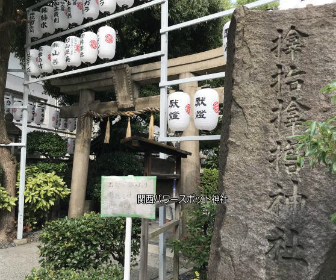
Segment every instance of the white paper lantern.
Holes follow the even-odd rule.
[[[228,43],[227,45],[228,34],[230,23],[230,21],[229,21],[224,25],[223,30],[223,44],[224,56],[226,62],[227,60],[227,51]]]
[[[31,49],[27,51],[26,60],[26,72],[28,75],[36,77],[40,75],[40,70],[38,66],[38,58],[39,50],[35,49]]]
[[[68,28],[69,24],[67,13],[67,5],[66,1],[60,0],[55,0],[54,3],[54,25],[56,29],[56,30],[61,29],[61,30],[65,30]]]
[[[11,96],[5,96],[4,100],[5,110],[5,114],[11,113],[10,114],[14,113],[13,112],[13,109],[9,108],[9,107],[13,105],[13,97]]]
[[[40,10],[41,13],[40,18],[40,27],[43,34],[44,35],[49,35],[54,33],[55,32],[54,19],[54,8],[50,6],[43,6]]]
[[[84,18],[94,20],[98,18],[99,14],[99,7],[98,0],[84,0],[83,5],[83,10]]]
[[[116,47],[116,33],[114,29],[112,27],[108,26],[103,26],[98,29],[97,38],[98,36],[98,56],[102,59],[113,59],[115,55]]]
[[[68,128],[69,131],[72,132],[76,130],[76,118],[69,118],[67,122]]]
[[[34,123],[38,125],[42,124],[44,122],[45,112],[45,105],[40,103],[36,103],[35,106],[34,119]]]
[[[40,21],[41,13],[36,11],[30,11],[28,15],[28,20],[32,21],[28,23],[28,29],[29,37],[31,38],[38,39],[42,37],[42,32],[40,26]]]
[[[23,116],[23,109],[15,108],[13,110],[13,114],[14,120],[19,121],[21,121]],[[13,107],[18,107],[23,106],[23,102],[22,101],[15,98],[14,99]]]
[[[70,36],[68,37],[67,37],[65,42],[66,58],[66,62],[68,66],[72,66],[76,67],[80,66],[81,62],[80,51],[80,38],[75,36]]]
[[[81,50],[80,57],[81,55],[81,61],[85,63],[94,63],[96,60],[98,55],[98,51],[97,36],[95,33],[89,31],[81,34],[80,42],[81,44],[80,48]]]
[[[187,129],[189,125],[190,121],[190,96],[186,93],[181,90],[180,90],[173,93],[169,94],[168,99],[168,126],[171,130],[176,131],[183,131]]]
[[[52,115],[51,121],[52,125],[55,129],[59,128],[60,124],[59,111],[55,110]]]
[[[219,97],[218,92],[210,88],[203,88],[196,92],[194,98],[194,123],[196,128],[200,130],[206,130],[210,131],[216,128],[218,123],[219,109]]]
[[[116,8],[117,1],[115,0],[99,0],[99,6],[100,12],[105,13],[111,14],[115,12]]]
[[[60,41],[55,41],[51,46],[51,62],[53,69],[58,70],[63,70],[67,67],[65,53],[66,52],[65,47],[65,43]]]
[[[74,154],[75,146],[75,139],[73,138],[68,138],[67,143],[67,153],[71,155]]]
[[[67,128],[67,119],[65,118],[61,118],[60,121],[60,125],[59,129],[64,130],[68,129]]]
[[[34,103],[32,102],[28,102],[28,123],[30,123],[34,121],[34,111],[35,113]]]
[[[49,46],[41,46],[39,49],[38,57],[37,62],[39,68],[42,73],[51,73],[53,70],[53,68],[51,64],[51,47]]]
[[[69,24],[73,26],[77,26],[82,24],[84,18],[83,9],[83,1],[81,0],[69,0],[68,3],[68,20]]]
[[[134,2],[134,0],[117,0],[117,2],[118,6],[128,8],[133,6]]]

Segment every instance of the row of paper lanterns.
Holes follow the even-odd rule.
[[[69,25],[72,26],[82,25],[84,18],[94,20],[98,18],[100,12],[110,14],[114,13],[116,9],[116,5],[129,8],[134,5],[134,0],[70,0],[66,1],[62,0],[55,0],[53,6],[43,6],[40,10],[40,12],[36,11],[31,11],[28,15],[28,19],[31,21],[28,26],[28,33],[31,38],[39,39],[44,35],[48,35],[52,34],[57,30],[65,30],[69,28]]]
[[[40,125],[44,122],[45,116],[46,105],[42,103],[36,103],[29,101],[28,104],[28,117],[27,122],[30,123],[34,122],[35,124]],[[23,109],[19,108],[9,108],[10,106],[15,107],[23,107],[23,101],[17,98],[13,98],[12,96],[5,96],[5,114],[9,113],[13,114],[14,121],[22,121],[23,117]],[[68,129],[71,133],[76,130],[76,118],[72,118],[66,119],[59,117],[59,111],[55,110],[52,115],[51,124],[56,129],[64,130]]]
[[[28,102],[28,123],[32,123],[33,122],[38,125],[42,124],[44,122],[46,105],[41,103]],[[9,113],[13,114],[13,117],[15,121],[22,121],[23,115],[23,109],[17,108],[9,108],[9,106],[18,107],[22,107],[23,105],[23,101],[16,98],[13,99],[11,96],[5,96],[5,114]]]
[[[75,36],[70,36],[66,38],[65,42],[59,41],[53,42],[51,46],[42,46],[38,49],[29,49],[26,58],[26,71],[29,76],[38,76],[42,73],[46,74],[51,73],[55,70],[65,70],[67,66],[72,67],[79,67],[83,63],[94,63],[98,57],[104,60],[110,60],[114,58],[116,50],[116,32],[111,26],[103,26],[98,29],[98,33],[96,34],[90,31],[82,33],[80,38]]]
[[[219,111],[219,96],[217,92],[213,89],[205,87],[195,92],[193,107],[194,105],[194,124],[197,129],[202,130],[206,130],[210,131],[216,128],[218,123]],[[168,95],[168,116],[167,114],[168,122],[168,126],[171,130],[176,131],[183,131],[187,129],[190,123],[191,103],[189,94],[188,94],[180,90],[175,92]]]
[[[76,118],[60,118],[60,112],[56,110],[55,110],[52,115],[51,122],[53,128],[63,130],[68,130],[71,132],[75,131],[76,129],[77,124],[76,123]]]

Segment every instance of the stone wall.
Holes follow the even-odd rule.
[[[218,209],[209,265],[209,279],[214,280],[260,280],[289,280],[336,279],[336,226],[330,224],[330,215],[336,211],[336,176],[328,175],[326,168],[322,167],[312,170],[307,167],[299,168],[296,164],[296,140],[287,137],[301,133],[301,123],[310,119],[322,121],[336,114],[336,107],[330,104],[330,97],[318,92],[322,87],[336,78],[336,4],[285,11],[253,11],[240,7],[235,11],[229,31],[228,46],[228,62],[225,89],[224,120],[222,130],[220,165],[220,186],[219,193],[224,192],[228,197],[228,205]]]

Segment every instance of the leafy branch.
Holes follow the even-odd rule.
[[[300,135],[291,136],[291,138],[295,138],[298,140],[297,151],[304,151],[303,156],[299,155],[297,159],[298,164],[303,168],[306,158],[309,162],[310,168],[314,168],[317,164],[323,164],[329,169],[332,174],[336,175],[336,116],[335,116],[328,119],[324,122],[319,122],[310,120],[304,123],[303,126],[305,129],[304,133]],[[321,92],[330,94],[336,91],[336,80],[321,89]],[[336,213],[331,216],[331,221],[333,224],[336,220]],[[331,103],[334,104],[336,103],[336,95],[331,98]]]

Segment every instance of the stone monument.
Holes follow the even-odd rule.
[[[208,279],[217,280],[336,280],[336,226],[330,223],[330,215],[336,212],[336,176],[328,174],[328,170],[323,166],[310,170],[307,163],[302,169],[296,165],[297,153],[296,148],[297,140],[288,137],[299,134],[303,131],[301,125],[307,120],[323,121],[336,114],[336,106],[330,104],[330,97],[319,92],[322,87],[336,79],[336,4],[284,11],[251,11],[243,7],[238,8],[234,13],[229,32],[228,45],[228,62],[226,74],[224,111],[221,144],[219,193],[225,193],[228,197],[228,204],[218,208],[209,264]]]

